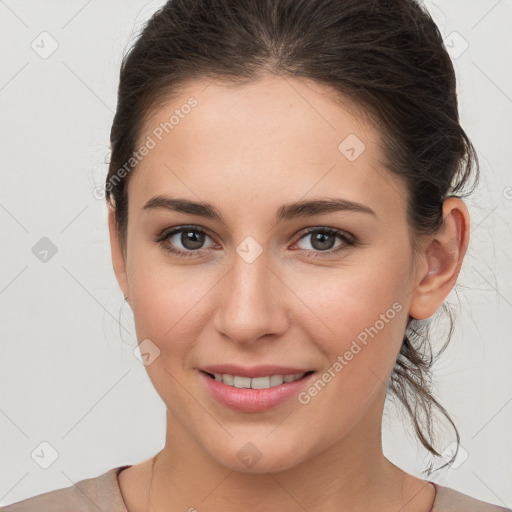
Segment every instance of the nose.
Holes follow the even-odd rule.
[[[288,319],[287,308],[290,292],[279,276],[279,271],[270,267],[265,251],[253,261],[247,260],[237,254],[233,257],[234,262],[232,267],[219,285],[218,307],[215,317],[215,326],[218,332],[228,337],[234,342],[247,345],[256,342],[266,336],[270,339],[278,337],[286,331]]]

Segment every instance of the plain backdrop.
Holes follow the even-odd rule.
[[[0,104],[1,176],[0,201],[1,240],[0,291],[1,316],[0,427],[0,506],[99,475],[115,466],[140,462],[154,455],[164,444],[165,408],[147,376],[146,369],[133,354],[136,343],[131,309],[125,305],[112,269],[104,200],[95,196],[94,189],[103,185],[107,170],[110,126],[114,115],[121,57],[142,24],[164,2],[108,1],[0,1]],[[453,467],[434,477],[435,481],[485,501],[512,507],[512,339],[512,239],[511,232],[512,192],[512,115],[512,2],[508,0],[442,0],[426,3],[449,46],[457,74],[461,122],[480,155],[482,176],[478,192],[467,201],[472,221],[470,246],[456,288],[447,299],[456,311],[457,326],[447,351],[435,366],[434,379],[436,395],[449,412],[461,432],[462,456]],[[418,477],[429,459],[416,440],[405,415],[388,401],[383,422],[384,452],[391,461]],[[442,320],[434,332],[442,343],[446,332]],[[449,454],[450,435],[443,441]]]

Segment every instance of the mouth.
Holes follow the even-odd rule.
[[[231,387],[242,389],[267,389],[280,386],[283,384],[295,382],[308,375],[313,373],[313,370],[294,374],[277,374],[252,378],[243,376],[228,374],[203,372],[212,379]]]
[[[238,367],[238,373],[246,373],[246,375],[239,375],[235,373],[224,373],[203,369],[198,372],[206,392],[217,404],[242,413],[262,413],[288,403],[313,381],[317,372],[312,370],[306,371],[300,371],[300,369],[283,369],[279,370],[290,373],[274,373],[276,369],[260,368],[256,371],[252,370],[242,370]],[[225,365],[222,369],[230,371]]]

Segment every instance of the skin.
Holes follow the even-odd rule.
[[[266,511],[276,509],[283,511],[366,511],[378,504],[381,511],[428,512],[436,494],[432,485],[405,472],[387,460],[382,451],[381,424],[387,384],[400,348],[409,315],[421,320],[434,314],[455,284],[469,240],[469,215],[463,200],[448,197],[443,203],[444,226],[435,236],[421,238],[417,255],[411,249],[411,232],[406,220],[406,189],[400,178],[380,165],[379,135],[371,122],[356,114],[347,98],[335,101],[331,88],[312,81],[268,76],[244,86],[196,80],[147,120],[141,141],[193,95],[199,104],[143,158],[130,178],[128,235],[126,248],[118,238],[115,210],[108,211],[114,272],[134,314],[138,341],[150,338],[161,354],[145,369],[167,408],[166,444],[158,455],[151,492],[151,510]],[[276,364],[316,370],[321,376],[359,335],[397,302],[403,307],[307,405],[292,399],[268,411],[253,414],[234,411],[214,401],[199,377],[198,368],[207,364],[236,363],[241,365]],[[285,203],[328,196],[349,199],[369,206],[377,216],[354,212],[335,212],[274,223],[275,211]],[[117,479],[129,512],[148,511],[151,458],[122,471]],[[199,257],[182,258],[169,254],[155,239],[164,229],[192,224],[208,231]],[[142,210],[145,202],[157,194],[208,202],[220,210],[227,223],[169,210]],[[361,245],[333,253],[344,241],[335,237],[326,254],[311,236],[301,237],[310,228],[336,228],[355,236]],[[349,161],[337,148],[348,134],[355,134],[367,147],[355,161]],[[249,264],[235,250],[248,235],[262,247],[262,254]],[[250,440],[263,456],[251,468],[243,464],[236,454]],[[193,252],[177,234],[170,241],[177,249]]]

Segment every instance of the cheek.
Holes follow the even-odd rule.
[[[301,280],[297,293],[316,315],[318,321],[311,323],[310,336],[320,346],[330,363],[335,362],[338,356],[347,353],[347,359],[356,360],[379,367],[388,368],[393,365],[400,347],[407,320],[407,300],[408,275],[404,270],[407,262],[401,262],[395,257],[395,264],[385,263],[394,260],[387,258],[377,258],[372,262],[370,258],[362,265],[342,269],[338,272],[332,269],[324,274],[318,273],[314,279]]]
[[[133,264],[130,276],[130,291],[133,298],[131,303],[138,340],[149,338],[156,344],[165,358],[172,356],[171,361],[183,353],[190,345],[190,341],[198,338],[204,318],[208,294],[214,288],[219,277],[206,268],[201,271],[197,267],[173,265],[163,262],[160,257],[151,260],[147,256],[134,251],[132,259]]]
[[[336,435],[349,431],[361,418],[370,405],[380,394],[385,393],[385,387],[394,365],[401,345],[407,319],[407,309],[404,303],[403,283],[399,272],[394,274],[389,270],[379,282],[375,282],[375,274],[367,266],[364,273],[344,273],[337,279],[329,278],[323,283],[321,296],[314,302],[315,293],[310,295],[308,304],[318,315],[323,323],[316,322],[316,330],[312,323],[307,337],[314,341],[325,357],[325,366],[317,381],[299,398],[309,408],[310,417],[324,418],[327,414],[337,426]]]

